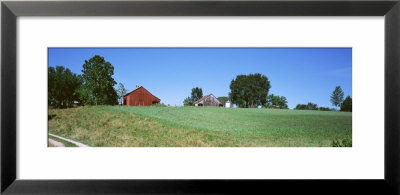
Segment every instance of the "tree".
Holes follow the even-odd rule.
[[[309,102],[307,105],[308,110],[318,110],[318,105],[313,103]]]
[[[90,59],[85,61],[82,72],[83,84],[80,90],[82,96],[81,100],[86,104],[93,105],[113,105],[118,104],[118,97],[117,93],[113,87],[116,83],[112,76],[114,73],[114,69],[113,65],[109,62],[105,61],[104,57],[96,55]]]
[[[74,101],[79,100],[79,96],[78,89],[82,83],[81,77],[73,73],[69,69],[62,66],[58,66],[54,67],[48,67],[48,104],[58,108],[72,107]]]
[[[203,97],[203,95],[202,88],[196,87],[194,88],[192,88],[191,96],[191,100],[194,102],[198,100]]]
[[[230,88],[231,92],[229,93],[229,97],[232,102],[240,107],[256,107],[260,105],[265,105],[266,101],[270,87],[270,82],[266,76],[257,73],[255,74],[243,75],[239,75],[231,81]]]
[[[222,105],[226,105],[225,104],[229,99],[229,98],[225,96],[222,96],[217,98],[221,103]]]
[[[303,104],[297,104],[295,108],[297,110],[308,110],[308,109],[307,105]]]
[[[119,102],[122,106],[123,102],[123,96],[128,92],[128,88],[127,90],[122,83],[119,83],[118,85],[118,89],[116,90],[117,92],[118,97],[119,101]]]
[[[188,98],[185,98],[183,102],[184,106],[192,106],[194,101],[193,101],[191,97],[186,97]]]
[[[288,107],[287,102],[288,104],[286,97],[282,96],[277,96],[273,94],[271,94],[267,96],[267,98],[265,106],[267,107],[276,106],[280,108],[281,109],[288,109]]]
[[[333,110],[328,107],[319,107],[318,110],[323,111],[330,111]]]
[[[318,105],[311,102],[307,103],[309,104],[298,104],[295,108],[295,109],[300,110],[318,110]]]
[[[332,105],[337,106],[335,107],[340,107],[340,106],[343,101],[344,93],[340,86],[337,86],[333,92],[332,93],[330,101],[331,101]]]
[[[347,96],[343,102],[340,107],[340,111],[351,112],[352,112],[352,98],[349,96]]]

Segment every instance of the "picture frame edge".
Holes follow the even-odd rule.
[[[12,193],[24,192],[29,189],[46,193],[50,188],[39,188],[35,187],[36,181],[28,180],[16,180],[16,165],[17,161],[16,152],[16,111],[17,107],[16,102],[16,70],[16,39],[17,27],[16,25],[18,16],[40,15],[49,16],[56,16],[53,10],[46,14],[40,5],[41,1],[29,1],[29,3],[24,5],[25,1],[2,1],[1,4],[1,112],[1,137],[0,141],[1,151],[1,180],[0,184],[2,193]],[[399,102],[400,94],[400,78],[395,76],[400,74],[400,56],[395,54],[400,52],[400,40],[399,36],[400,28],[400,6],[398,0],[388,0],[380,2],[382,6],[378,12],[372,10],[371,5],[379,2],[366,0],[362,1],[354,0],[340,2],[343,6],[349,3],[355,3],[355,5],[368,4],[370,5],[363,8],[363,12],[359,12],[355,15],[368,16],[368,11],[374,15],[385,15],[385,158],[385,179],[381,181],[376,181],[380,184],[384,182],[390,185],[396,193],[400,193],[400,157],[398,152],[400,149],[399,143],[400,139],[399,129],[400,125],[396,120],[400,115],[400,106]],[[52,185],[52,183],[59,185],[87,186],[88,189],[95,186],[87,183],[102,181],[105,180],[94,180],[86,181],[78,180],[74,181],[66,180],[59,180],[53,181],[47,180],[43,180],[41,185]],[[28,6],[38,6],[40,11],[33,15],[35,8],[28,13],[22,13]],[[311,1],[299,0],[294,3],[324,3],[321,0]],[[53,6],[61,5],[65,6],[63,1],[46,1],[53,3]],[[220,3],[220,1],[206,1],[204,5],[213,5]],[[221,16],[227,16],[233,13],[237,7]],[[345,182],[349,181],[364,182],[370,180],[342,180]],[[177,180],[175,181],[187,184],[188,180]],[[205,14],[211,15],[216,13],[218,9],[211,12]],[[346,14],[352,15],[353,14],[341,11],[339,15]],[[191,180],[194,182],[198,182],[203,185],[202,180]],[[282,180],[289,182],[293,181],[298,182],[304,182],[297,180]],[[179,12],[174,14],[179,16],[184,15],[184,13]],[[274,1],[257,1],[258,3],[267,2],[276,2]],[[129,182],[129,180],[120,180],[121,183]],[[89,5],[95,3],[100,1],[90,1]],[[301,12],[294,15],[308,15]],[[148,180],[151,182],[160,182],[160,180]],[[323,180],[327,182],[334,182],[337,180]],[[279,10],[272,15],[279,15]],[[263,182],[256,179],[255,183]],[[289,1],[283,1],[287,6]],[[332,12],[326,15],[336,15]],[[170,16],[174,13],[166,14],[162,14]],[[150,1],[153,3],[162,1]],[[265,182],[271,182],[271,180],[265,180]],[[100,16],[95,14],[89,16]],[[133,180],[131,182],[136,182],[139,180]],[[225,180],[218,180],[224,183]],[[311,16],[320,12],[315,12]],[[315,182],[315,180],[310,180],[310,182]],[[174,1],[180,3],[183,1]]]

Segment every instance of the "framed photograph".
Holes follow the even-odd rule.
[[[399,40],[400,6],[397,0],[379,1],[268,1],[179,1],[2,1],[1,6],[1,83],[2,87],[1,116],[1,192],[7,194],[35,193],[46,194],[87,194],[94,193],[117,194],[179,193],[214,194],[238,194],[277,192],[281,194],[305,193],[319,194],[329,188],[328,194],[379,193],[400,194],[399,175],[399,105]]]
[[[48,48],[48,142],[50,147],[70,147],[79,146],[102,147],[352,147],[352,48],[214,48],[161,48]],[[310,78],[304,79],[305,73]]]

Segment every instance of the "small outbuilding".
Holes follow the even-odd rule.
[[[201,98],[193,103],[196,106],[210,106],[219,107],[224,105],[212,94],[209,94]]]
[[[225,102],[225,107],[227,108],[231,108],[231,102],[229,100]]]
[[[155,96],[143,87],[141,86],[136,86],[136,89],[127,94],[123,97],[123,104],[129,106],[151,106],[151,105],[156,103],[160,103],[160,99]]]

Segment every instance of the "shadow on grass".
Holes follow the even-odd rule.
[[[54,118],[55,116],[56,118],[56,114],[49,114],[48,116],[48,120],[50,120]]]

